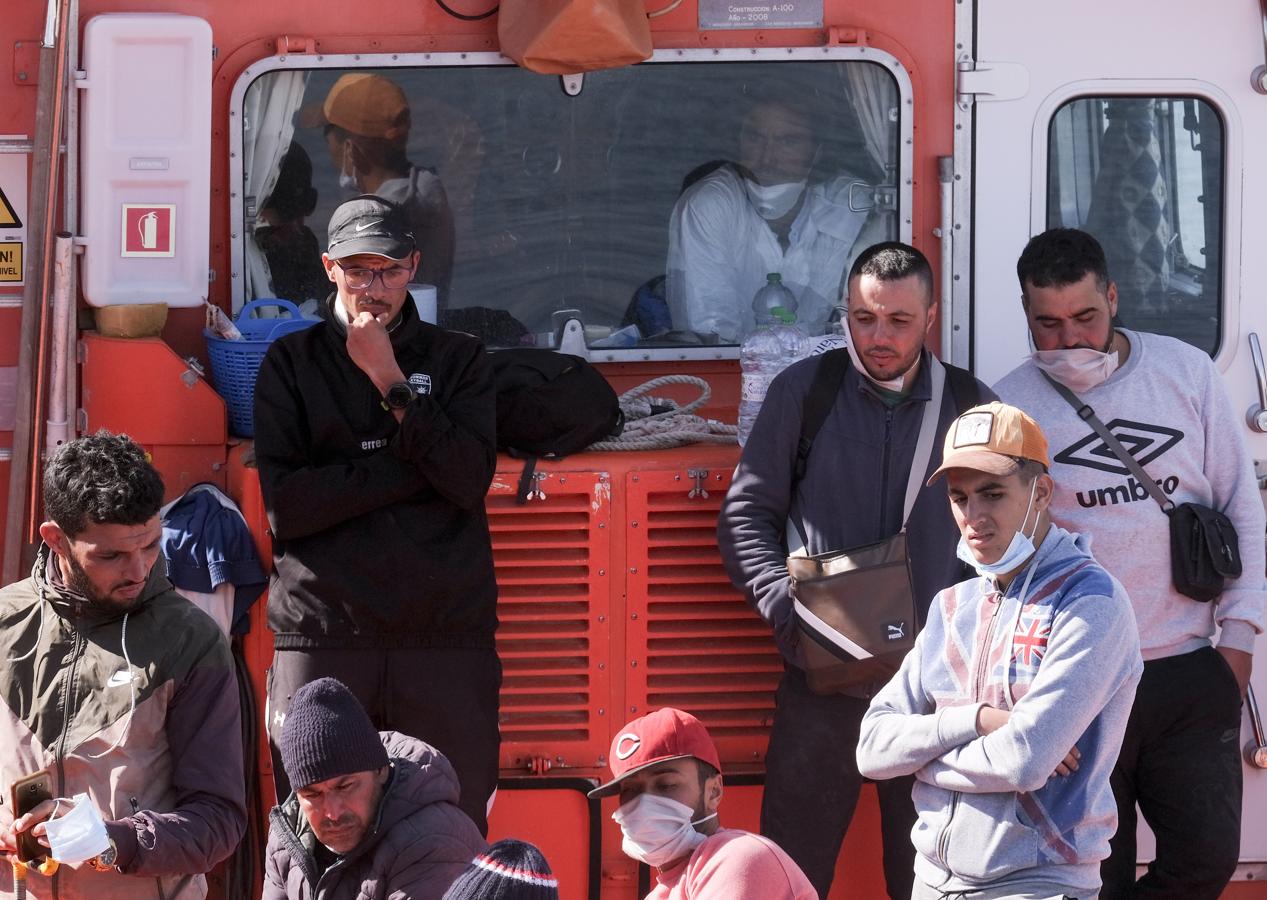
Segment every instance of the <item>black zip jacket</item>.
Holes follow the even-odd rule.
[[[494,647],[496,589],[484,499],[495,469],[495,392],[487,357],[479,340],[421,322],[410,298],[389,333],[397,362],[405,376],[428,391],[411,403],[400,424],[382,404],[378,390],[346,353],[346,327],[332,310],[334,295],[325,302],[322,323],[274,342],[262,364],[255,387],[255,449],[264,501],[272,531],[275,570],[270,584],[268,618],[277,649],[324,647]]]
[[[787,662],[799,664],[784,532],[790,515],[798,518],[807,533],[809,555],[857,547],[887,539],[901,531],[905,494],[926,404],[933,396],[927,349],[909,395],[891,408],[882,400],[874,385],[851,365],[832,408],[813,443],[802,481],[792,484],[803,411],[821,356],[793,363],[773,380],[743,452],[719,516],[717,531],[722,560],[733,583],[746,593],[749,604],[773,627],[777,643]],[[959,536],[943,482],[920,488],[907,525],[911,572],[921,624],[934,593],[966,577],[955,552]],[[948,384],[944,391],[931,458],[921,482],[940,465],[945,434],[959,412]],[[981,404],[997,399],[991,389],[977,381]]]

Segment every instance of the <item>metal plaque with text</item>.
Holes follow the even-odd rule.
[[[823,23],[823,0],[699,0],[699,28],[704,29],[737,29],[802,28],[821,27]]]

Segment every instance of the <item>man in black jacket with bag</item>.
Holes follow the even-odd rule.
[[[934,396],[933,367],[940,365],[923,345],[937,318],[931,267],[921,252],[905,243],[889,242],[868,247],[854,262],[847,283],[849,347],[795,363],[773,380],[744,450],[719,518],[717,535],[729,577],[771,626],[785,661],[767,757],[760,833],[776,841],[800,866],[822,897],[828,896],[839,852],[863,783],[853,753],[869,697],[878,684],[861,684],[823,695],[811,689],[806,670],[805,642],[795,616],[786,556],[800,544],[809,555],[850,549],[892,538],[906,525],[914,597],[920,622],[934,593],[964,577],[955,550],[959,536],[943,491],[923,486],[939,462],[936,448],[917,474],[911,472],[925,411]],[[879,783],[886,884],[891,899],[911,896],[914,852],[908,836],[915,820],[910,777]],[[966,372],[948,366],[932,447],[941,448],[948,426],[961,411],[995,396]],[[803,427],[817,395],[825,414],[815,434]],[[907,486],[919,478],[909,516],[904,508]],[[798,444],[810,446],[798,478]],[[833,368],[843,379],[825,377]]]
[[[263,495],[272,531],[275,568],[269,592],[268,622],[275,636],[275,656],[268,683],[268,720],[279,799],[288,793],[276,748],[291,697],[303,684],[323,676],[337,677],[353,691],[380,730],[394,730],[425,740],[450,758],[461,782],[461,808],[486,832],[486,805],[496,785],[499,745],[498,708],[501,668],[495,648],[496,588],[484,500],[495,468],[495,393],[486,353],[478,340],[422,322],[406,289],[420,261],[408,217],[399,207],[369,194],[342,204],[331,217],[324,267],[336,289],[324,304],[321,323],[278,340],[270,349],[257,376],[255,403],[256,453]]]

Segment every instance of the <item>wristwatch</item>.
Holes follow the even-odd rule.
[[[108,848],[98,855],[89,861],[89,865],[98,872],[108,872],[114,869],[117,858],[117,847],[113,839],[110,839]]]
[[[416,392],[413,386],[407,382],[398,382],[389,386],[382,399],[381,404],[384,410],[403,410],[415,399]]]

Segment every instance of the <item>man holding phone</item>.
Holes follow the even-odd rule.
[[[168,900],[206,897],[205,873],[235,850],[246,824],[238,686],[229,648],[217,624],[176,592],[158,563],[163,483],[141,448],[126,437],[103,432],[66,443],[46,466],[43,487],[47,519],[39,528],[43,541],[30,577],[0,590],[0,740],[0,776],[5,804],[0,810],[0,852],[23,859],[47,856],[65,864],[57,873],[56,894],[63,900],[133,898],[155,891]],[[0,866],[0,896],[11,893],[9,866]]]

